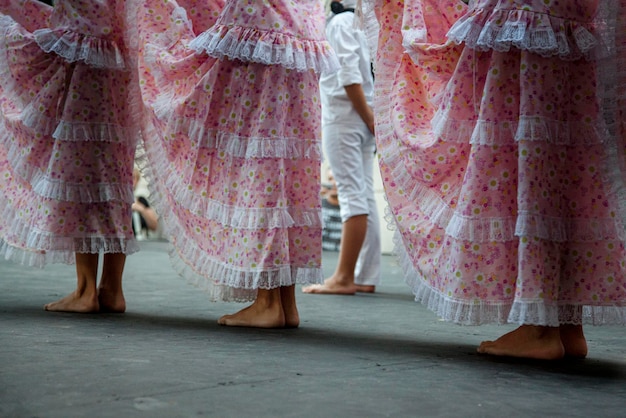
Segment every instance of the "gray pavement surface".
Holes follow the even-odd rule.
[[[222,314],[234,312],[245,305],[209,302],[206,295],[172,272],[165,242],[143,242],[141,252],[128,258],[125,279],[125,291],[128,307],[127,314],[68,314],[43,312],[42,305],[63,296],[75,287],[73,266],[55,265],[39,270],[0,261],[0,417],[419,417],[626,417],[626,329],[622,327],[586,327],[590,356],[584,361],[541,362],[493,358],[475,354],[475,348],[482,340],[495,338],[514,327],[504,326],[465,327],[441,322],[427,308],[415,303],[392,256],[384,256],[384,281],[375,295],[327,296],[297,294],[302,326],[294,330],[263,330],[221,327],[215,323]],[[336,263],[337,253],[324,253],[325,272],[330,275]]]

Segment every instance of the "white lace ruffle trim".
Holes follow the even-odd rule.
[[[207,128],[204,121],[196,119],[179,117],[170,113],[170,115],[163,115],[165,120],[163,131],[168,136],[174,137],[177,133],[181,133],[187,137],[191,143],[196,144],[199,148],[216,149],[230,156],[238,158],[271,158],[294,159],[310,159],[321,160],[321,141],[317,139],[290,137],[283,138],[269,137],[246,137],[212,128]]]
[[[286,68],[301,71],[312,70],[319,73],[325,73],[336,71],[339,67],[339,62],[332,49],[326,41],[303,39],[284,33],[235,26],[215,25],[190,42],[189,47],[200,53],[204,52],[213,57],[220,59],[226,58],[271,65],[281,65]]]
[[[102,202],[114,200],[119,201],[124,201],[132,203],[134,199],[131,184],[126,185],[118,183],[88,183],[82,184],[65,182],[53,179],[32,163],[30,154],[31,148],[22,146],[15,139],[12,131],[8,130],[4,122],[0,117],[0,145],[6,150],[8,161],[4,163],[10,166],[11,172],[30,184],[34,192],[41,196],[56,200],[89,203]],[[129,152],[133,152],[134,146],[128,146]]]
[[[78,231],[66,231],[63,236],[49,231],[47,226],[41,227],[46,221],[43,217],[48,209],[44,200],[35,195],[34,191],[21,181],[12,177],[8,167],[9,162],[5,160],[0,166],[0,170],[3,174],[3,185],[6,189],[0,199],[0,256],[30,266],[41,267],[49,263],[74,263],[74,252],[85,253],[121,253],[130,254],[138,251],[138,246],[129,227],[127,233],[121,232],[113,232],[107,235],[103,234],[92,234]],[[127,203],[129,212],[132,200]],[[36,214],[32,211],[42,211]],[[82,202],[86,204],[92,202]]]
[[[501,121],[495,122],[484,120],[458,120],[451,118],[446,110],[438,109],[431,121],[433,137],[444,138],[448,142],[467,143],[469,137],[469,143],[473,145],[483,145],[487,146],[513,144],[519,140],[532,141],[541,141],[556,145],[570,146],[591,145],[603,143],[609,134],[609,128],[603,119],[599,118],[592,123],[584,121],[572,121],[568,122],[530,116],[521,116],[519,120]]]
[[[171,168],[170,158],[175,158],[167,152],[160,140],[151,142],[145,146],[137,159],[137,163],[146,171],[145,175],[156,190],[160,198],[155,202],[155,206],[170,199],[196,215],[213,220],[223,225],[236,228],[252,229],[263,228],[284,228],[296,226],[321,227],[322,220],[320,211],[314,208],[292,207],[279,207],[257,208],[231,206],[204,196],[201,192],[189,186],[189,179],[193,174],[195,164],[189,164],[189,173],[181,173],[181,169]],[[159,133],[151,126],[146,126],[146,135],[151,138],[160,138]],[[161,167],[157,175],[151,167]],[[170,207],[163,207],[163,211],[171,211]]]
[[[594,34],[594,29],[582,23],[531,11],[523,10],[505,10],[487,11],[483,9],[477,9],[470,12],[456,22],[448,32],[448,37],[458,43],[464,43],[471,48],[482,50],[493,50],[501,52],[509,51],[512,47],[533,52],[545,57],[556,56],[568,60],[574,60],[584,57],[592,59],[605,55],[604,47],[600,38]]]
[[[396,218],[388,216],[388,228],[395,231],[395,250],[399,255],[406,280],[419,302],[425,304],[444,320],[470,325],[477,325],[487,323],[522,323],[557,326],[563,323],[626,324],[626,306],[582,306],[576,303],[553,307],[532,302],[516,301],[495,301],[491,303],[483,301],[451,299],[440,291],[432,287],[414,264],[410,256],[415,250],[402,243],[401,229],[409,227],[406,223],[398,227]],[[465,240],[500,240],[506,236],[515,240],[517,219],[484,219],[473,225],[460,217],[451,223],[455,213],[436,193],[429,193],[428,188],[416,186],[416,181],[406,171],[407,160],[401,156],[410,154],[410,136],[415,132],[394,131],[391,98],[395,97],[394,84],[396,74],[399,70],[397,62],[383,62],[388,68],[377,77],[376,115],[377,121],[377,132],[389,132],[377,137],[382,164],[386,165],[393,170],[385,173],[393,187],[393,193],[405,194],[401,201],[417,203],[415,210],[422,210],[428,221],[441,226],[454,224],[450,232]],[[475,129],[475,123],[448,121],[446,115],[439,115],[437,135],[444,140],[459,143],[467,143],[472,137],[472,144],[494,144],[502,138],[512,141],[520,127],[485,124]],[[618,169],[617,156],[623,154],[617,144],[607,141],[606,132],[615,129],[615,125],[609,122],[606,126],[594,126],[584,130],[592,136],[591,144],[605,143],[609,149],[604,176],[613,187],[611,191],[612,199],[625,204],[623,181],[614,181],[619,177],[623,178],[623,170]],[[556,232],[557,236],[602,236],[607,226],[609,235],[620,236],[624,230],[614,219],[600,225],[592,225],[587,231],[578,231],[578,225],[568,225],[546,219],[544,233],[548,235]],[[535,124],[533,120],[528,120],[525,132],[547,133],[547,137],[533,136],[537,140],[549,140],[556,144],[585,144],[588,140],[572,140],[572,129],[558,124],[547,123]],[[622,91],[626,80],[626,72],[621,61]],[[602,75],[603,84],[610,86],[611,80]],[[400,48],[399,42],[388,48]],[[375,0],[363,0],[370,4],[375,4]],[[617,218],[625,219],[623,213]],[[615,16],[626,16],[623,12]]]
[[[37,108],[37,106],[31,103],[26,106],[20,115],[21,120],[24,126],[28,128],[33,132],[60,140],[71,141],[95,141],[116,142],[118,143],[135,141],[139,134],[139,126],[124,126],[119,124],[92,122],[75,122],[63,120],[57,120],[46,115]]]
[[[0,14],[0,84],[2,95],[9,95],[16,96],[17,84],[11,72],[8,60],[8,52],[6,38],[9,34],[10,31],[15,24],[14,20],[8,16]]]
[[[40,29],[32,33],[42,50],[48,53],[54,52],[69,62],[77,62],[81,61],[96,68],[102,68],[120,70],[126,69],[125,61],[122,50],[114,40],[104,39],[67,30],[55,29]]]
[[[186,240],[174,232],[170,235],[178,239],[171,239],[172,246],[170,253],[173,268],[190,283],[198,287],[208,293],[211,301],[240,302],[255,301],[258,289],[271,289],[299,284],[314,284],[323,282],[323,276],[321,268],[313,268],[293,266],[283,266],[270,271],[247,271],[234,269],[230,266],[219,261],[211,259],[199,251],[191,240]]]
[[[397,230],[394,236],[395,251],[399,257],[400,263],[407,283],[415,296],[416,301],[426,306],[443,320],[463,325],[504,324],[509,323],[521,325],[523,324],[556,327],[563,324],[626,325],[626,306],[594,306],[570,303],[550,305],[540,301],[522,301],[518,300],[504,301],[461,300],[453,299],[448,297],[430,285],[420,272],[416,270]]]
[[[603,143],[606,148],[606,162],[602,166],[602,175],[608,191],[607,199],[620,207],[615,217],[604,219],[562,219],[521,212],[515,217],[484,218],[465,216],[446,203],[439,193],[431,188],[428,183],[415,178],[406,167],[412,163],[406,159],[412,154],[413,140],[433,134],[429,132],[421,134],[405,131],[394,126],[389,97],[393,97],[393,76],[388,80],[383,77],[378,80],[380,92],[376,99],[378,123],[377,128],[381,163],[391,168],[391,178],[400,192],[433,222],[445,230],[447,234],[457,239],[480,242],[516,240],[520,236],[530,236],[560,242],[572,240],[586,242],[609,240],[625,240],[626,236],[622,223],[626,216],[626,186],[623,179],[623,168],[619,161],[619,143],[615,143],[615,136],[609,133],[616,128],[612,125],[584,129],[577,125],[567,128],[560,125],[546,129],[546,121],[532,119],[520,122],[521,129],[549,135],[545,137],[537,135],[532,138],[560,145],[564,142],[568,145],[586,145],[588,140],[593,144]],[[434,138],[463,144],[470,137],[481,145],[500,145],[498,133],[506,132],[507,141],[512,141],[511,133],[520,129],[498,131],[504,127],[496,125],[482,135],[474,135],[475,130],[468,124],[458,125],[441,117],[434,126],[443,126]],[[577,141],[572,139],[574,126],[593,137]],[[615,112],[607,105],[607,112]],[[565,136],[559,133],[566,132]]]
[[[465,216],[459,213],[442,200],[440,196],[424,184],[417,182],[407,171],[404,164],[405,160],[385,160],[385,164],[393,167],[392,176],[397,184],[404,186],[402,190],[408,200],[415,203],[419,208],[432,222],[445,230],[447,235],[460,240],[475,242],[504,242],[516,240],[521,236],[529,236],[556,242],[574,241],[583,242],[592,242],[608,240],[625,240],[626,235],[619,220],[614,218],[604,219],[568,219],[556,218],[524,212],[518,213],[516,217],[505,217],[483,218]]]
[[[152,150],[152,157],[148,158],[149,151],[139,156],[138,163],[148,181],[152,196],[159,196],[154,201],[154,205],[172,245],[170,253],[174,269],[191,283],[206,291],[213,301],[249,302],[254,300],[258,289],[269,289],[297,284],[321,283],[323,279],[321,268],[301,266],[281,266],[271,270],[240,270],[210,257],[200,249],[193,238],[187,235],[184,221],[178,218],[174,212],[172,202],[185,208],[185,203],[192,204],[191,195],[181,197],[186,201],[176,200],[179,196],[171,193],[173,189],[168,185],[171,180],[163,176],[164,170],[155,171],[155,167],[163,167],[164,155],[158,155],[159,151]],[[234,216],[228,211],[220,213],[206,214],[211,218],[217,218],[224,225],[242,224],[264,228],[268,221],[259,222],[258,216],[252,219],[251,215],[258,215],[262,213],[242,212],[243,217]],[[316,214],[315,219],[310,219],[311,214],[307,214],[304,219],[299,220],[286,212],[279,215],[287,215],[297,223],[301,222],[314,224],[318,228],[321,224],[321,214]],[[273,222],[275,226],[283,228],[292,223],[283,221]],[[267,220],[278,213],[268,213]],[[226,218],[221,217],[228,214]]]
[[[17,129],[17,125],[22,124],[34,133],[46,136],[51,136],[56,139],[71,141],[88,141],[127,142],[135,141],[139,135],[139,124],[126,126],[121,124],[93,122],[79,122],[63,120],[59,120],[46,114],[47,109],[40,109],[36,103],[37,96],[29,97],[25,102],[25,92],[21,91],[13,75],[15,71],[19,72],[20,68],[11,68],[11,63],[5,59],[0,59],[0,86],[2,86],[4,97],[14,105],[13,113],[10,117],[5,113],[7,127],[2,126],[4,132],[8,126],[11,129]],[[139,92],[134,96],[129,98],[131,102],[129,108],[132,115],[128,120],[137,121],[139,116]],[[7,51],[5,42],[0,42],[0,57],[7,57]],[[3,23],[16,24],[11,18],[0,16],[0,29]],[[1,35],[6,36],[11,28],[7,26],[7,31]]]
[[[87,203],[97,203],[113,201],[121,201],[130,203],[135,202],[131,185],[115,184],[75,184],[54,180],[46,176],[41,172],[37,170],[31,181],[33,191],[39,195],[46,198],[64,201]]]
[[[25,247],[11,243],[4,239],[0,239],[0,257],[27,266],[41,268],[48,264],[56,263],[75,264],[75,253],[88,253],[92,254],[105,253],[122,253],[129,255],[139,251],[139,246],[135,240],[116,237],[104,237],[100,236],[73,238],[56,236],[36,231],[24,230],[20,235],[18,242],[26,243]]]
[[[380,30],[380,25],[376,16],[376,0],[357,0],[357,5],[355,9],[356,18],[355,23],[356,28],[363,30],[366,35],[368,44],[370,51],[370,56],[373,61],[375,61],[378,53],[378,42]]]

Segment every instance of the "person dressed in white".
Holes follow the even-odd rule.
[[[334,273],[321,284],[304,287],[302,292],[317,294],[354,294],[358,292],[373,292],[380,281],[381,252],[379,219],[374,195],[373,172],[375,155],[374,118],[371,106],[373,97],[373,78],[369,51],[365,34],[354,27],[354,8],[357,0],[334,0],[331,4],[333,15],[326,25],[326,37],[338,56],[341,66],[339,72],[323,75],[320,80],[320,89],[322,104],[322,137],[324,152],[336,181],[342,222],[342,231],[338,263]]]

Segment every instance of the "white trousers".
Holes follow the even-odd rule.
[[[356,117],[340,123],[324,123],[322,137],[324,152],[336,181],[342,222],[356,215],[368,215],[368,220],[366,237],[360,252],[355,271],[355,283],[362,285],[378,285],[381,277],[381,259],[380,222],[374,194],[374,185],[373,172],[375,161],[375,138],[355,112]]]

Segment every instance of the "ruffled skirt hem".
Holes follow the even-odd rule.
[[[221,201],[212,199],[190,186],[189,178],[194,175],[195,164],[189,165],[189,169],[183,170],[171,162],[170,156],[162,141],[155,141],[147,147],[142,148],[138,161],[144,167],[169,167],[160,170],[155,182],[162,185],[161,192],[166,194],[167,198],[172,200],[192,213],[234,228],[254,229],[259,228],[283,228],[295,226],[319,227],[322,223],[320,211],[316,208],[296,207],[242,207],[226,204]],[[280,158],[273,153],[271,157],[261,156],[255,152],[253,156],[242,156],[235,152],[234,158],[250,158],[254,161],[265,158]],[[145,128],[145,135],[155,139],[159,134],[152,124],[147,124]],[[228,151],[233,145],[230,141],[225,141],[226,146],[214,148],[228,155],[233,155]],[[209,153],[209,149],[214,147],[208,147],[193,152]],[[292,146],[286,139],[285,144]],[[282,158],[292,159],[294,156]]]
[[[70,63],[77,62],[83,62],[88,65],[95,68],[103,68],[117,70],[127,69],[122,50],[115,41],[87,35],[67,30],[51,29],[40,29],[33,32],[33,37],[44,52],[49,53],[54,53]]]
[[[604,34],[601,30],[608,29],[604,22],[578,22],[573,20],[522,9],[504,10],[491,10],[475,9],[456,22],[449,30],[448,37],[458,43],[465,43],[468,47],[480,50],[494,50],[500,52],[508,52],[512,47],[532,52],[545,57],[557,57],[564,60],[576,60],[581,58],[594,59],[608,55],[609,49],[603,40]]]
[[[208,293],[212,301],[247,302],[255,300],[258,289],[268,289],[299,284],[321,283],[323,279],[321,268],[317,267],[287,265],[258,270],[238,268],[228,263],[213,258],[200,249],[194,238],[188,236],[186,226],[189,221],[180,219],[174,212],[173,207],[178,201],[175,193],[171,193],[172,189],[164,185],[164,181],[154,168],[160,166],[157,162],[162,160],[151,155],[151,149],[139,155],[138,163],[145,176],[149,181],[152,196],[159,196],[154,202],[155,209],[159,215],[171,244],[170,256],[175,270],[188,281]],[[218,216],[216,221],[236,228],[285,228],[295,220],[290,216],[291,222],[279,221],[273,222],[271,227],[266,221],[258,222],[258,218],[253,219],[244,215],[245,225],[240,224],[236,217],[229,216],[223,219]],[[294,218],[297,220],[321,228],[321,215],[317,210],[307,216],[314,216],[314,220]],[[202,216],[216,217],[206,214]]]
[[[462,325],[506,324],[529,325],[557,327],[564,324],[581,325],[585,324],[594,325],[626,325],[626,306],[613,305],[603,306],[596,306],[583,303],[573,303],[561,302],[556,305],[547,305],[541,302],[508,301],[496,300],[492,301],[480,300],[456,300],[445,295],[440,291],[429,285],[426,278],[416,269],[397,231],[394,237],[395,247],[394,251],[397,255],[404,274],[405,281],[410,288],[415,297],[415,301],[422,304],[432,311],[442,320]]]
[[[301,71],[312,70],[319,73],[327,73],[339,69],[339,62],[327,42],[302,39],[278,32],[264,31],[254,28],[235,27],[218,24],[201,34],[190,43],[189,47],[198,52],[204,52],[213,57],[220,59],[236,59],[268,65],[281,65],[286,68]]]
[[[48,237],[39,239],[34,238],[30,239],[27,247],[20,247],[0,238],[0,257],[26,266],[42,268],[46,265],[59,263],[68,264],[75,264],[75,253],[95,254],[104,253],[121,253],[130,255],[140,250],[135,239],[94,237],[72,238]]]
[[[287,266],[270,271],[240,271],[214,260],[205,259],[203,262],[187,260],[184,256],[189,255],[174,242],[170,250],[170,256],[174,270],[188,282],[207,293],[211,301],[236,302],[250,302],[255,300],[259,289],[269,290],[277,288],[299,284],[314,284],[323,282],[323,275],[320,268],[315,268]]]

